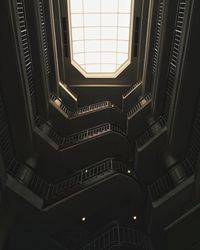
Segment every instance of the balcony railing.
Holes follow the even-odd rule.
[[[91,242],[87,244],[83,247],[81,247],[81,250],[95,250],[110,249],[114,246],[123,247],[128,247],[126,246],[136,249],[134,248],[145,250],[153,250],[152,244],[150,240],[143,232],[130,227],[122,226],[117,222],[113,222],[101,231]]]
[[[69,119],[71,119],[84,115],[99,111],[105,109],[110,108],[114,108],[119,111],[119,109],[113,105],[110,101],[104,101],[93,104],[87,106],[81,107],[74,112],[71,112],[70,110],[64,102],[53,93],[51,93],[50,96],[50,100],[65,113],[68,115]]]
[[[126,135],[124,131],[119,127],[118,126],[107,123],[99,125],[100,126],[93,127],[71,135],[66,137],[63,137],[58,134],[52,126],[48,123],[47,123],[40,118],[38,118],[36,122],[36,126],[46,135],[58,145],[60,149],[69,147],[73,145],[79,144],[85,141],[104,135],[104,134],[114,132],[120,134],[124,137]]]
[[[130,109],[127,113],[128,118],[130,118],[135,114],[141,109],[147,105],[151,100],[151,94],[148,94],[146,95],[134,106]]]
[[[128,170],[126,164],[113,158],[107,158],[88,167],[80,170],[71,175],[67,176],[61,180],[58,180],[53,183],[48,182],[37,174],[29,166],[20,164],[16,159],[11,163],[8,169],[8,173],[12,176],[18,181],[40,197],[44,199],[44,206],[47,206],[53,203],[66,198],[71,195],[79,191],[84,189],[90,185],[99,181],[107,177],[116,173],[119,173],[134,177],[133,173]]]
[[[156,201],[157,200],[172,190],[177,186],[185,181],[191,176],[193,175],[194,171],[193,167],[190,162],[186,159],[182,162],[178,163],[170,168],[168,170],[164,175],[159,178],[154,182],[150,185],[148,187],[149,193],[152,201]]]
[[[139,137],[136,142],[138,148],[142,147],[143,146],[147,143],[153,138],[158,135],[158,134],[162,132],[166,125],[165,120],[161,117],[147,129],[144,134]]]

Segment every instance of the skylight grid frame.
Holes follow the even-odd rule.
[[[87,78],[115,78],[131,63],[132,45],[133,28],[134,12],[134,0],[110,0],[106,2],[110,4],[114,2],[117,3],[117,7],[116,11],[108,11],[102,12],[102,1],[105,4],[105,0],[68,0],[68,12],[69,28],[70,48],[71,64],[80,72]],[[109,25],[102,25],[102,19],[106,15],[115,15],[115,18],[117,18],[117,24],[111,26]],[[100,25],[86,25],[85,15],[99,15],[97,19],[99,18],[98,23]],[[97,3],[100,7],[100,11],[85,11],[84,4],[88,1],[93,4]],[[99,29],[96,34],[96,38],[86,38],[87,29],[91,29]],[[105,30],[113,29],[113,32],[116,32],[116,38],[106,38],[102,33],[107,31]],[[109,54],[113,53],[115,57],[115,62],[106,62],[106,60],[103,60],[103,56],[105,56],[105,53]],[[90,46],[91,51],[87,51],[87,47],[92,40],[98,46],[99,50],[95,49]],[[79,10],[73,12],[72,1],[80,3]],[[126,19],[126,25],[119,21],[120,15],[125,15],[128,19],[128,24]],[[73,23],[72,16],[75,15],[79,15],[79,21],[78,25]],[[120,9],[125,2],[129,4],[129,11],[124,11]],[[88,54],[96,54],[96,61],[91,59],[89,60]],[[74,38],[74,33],[73,33],[76,28],[79,33],[79,30],[82,34],[78,34],[79,37]],[[96,67],[96,69],[98,64],[98,72],[97,70],[92,71],[90,66]],[[107,49],[110,41],[111,50]],[[115,66],[111,70],[111,65]],[[106,66],[109,65],[110,69]],[[87,70],[89,66],[90,70]],[[82,22],[80,21],[82,18]],[[111,45],[115,44],[115,46]],[[110,60],[112,61],[112,57]]]

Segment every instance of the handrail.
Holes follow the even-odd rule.
[[[50,203],[56,199],[63,198],[63,195],[67,194],[70,195],[75,192],[77,192],[77,186],[79,189],[81,184],[85,189],[87,185],[91,185],[92,181],[93,180],[97,181],[101,179],[111,175],[115,173],[120,173],[134,178],[133,173],[128,170],[126,164],[114,158],[108,158],[101,161],[91,165],[84,169],[79,170],[73,174],[68,176],[61,180],[58,180],[53,183],[49,182],[42,178],[37,174],[29,166],[20,164],[16,159],[8,168],[7,172],[21,183],[46,201],[46,205]]]
[[[110,124],[108,123],[106,124],[100,125],[77,133],[71,135],[63,138],[62,145],[60,146],[67,146],[79,143],[97,136],[102,135],[106,133],[111,131],[112,129]]]
[[[126,99],[131,93],[143,83],[142,81],[139,81],[137,82],[130,87],[127,91],[127,92],[122,95],[122,99]]]
[[[36,88],[33,75],[33,63],[31,49],[29,38],[28,27],[27,29],[26,13],[24,4],[24,0],[17,0],[16,5],[16,15],[17,13],[16,20],[18,25],[17,25],[19,40],[19,44],[22,50],[22,59],[24,64],[25,70],[24,70],[26,77],[28,85],[31,100],[33,116],[35,118],[38,112],[38,106],[36,94]]]
[[[98,111],[109,108],[113,108],[119,111],[118,108],[109,101],[103,101],[93,104],[86,106],[81,107],[76,110],[75,112],[71,112],[64,102],[58,97],[57,96],[55,93],[51,93],[50,96],[50,100],[59,108],[65,113],[67,114],[68,118],[68,119],[72,119],[77,117]]]
[[[69,109],[61,99],[57,97],[54,93],[51,93],[50,95],[50,99],[52,102],[53,103],[57,106],[66,114],[67,114],[68,118],[71,114],[71,111]]]
[[[60,136],[50,124],[42,120],[42,118],[38,118],[36,122],[36,124],[37,128],[44,132],[45,134],[59,146],[59,149],[61,149],[74,145],[81,143],[84,141],[92,139],[107,133],[114,132],[120,134],[124,137],[126,135],[124,131],[119,127],[115,125],[113,125],[109,123],[102,124],[85,130],[79,132],[65,137]]]
[[[159,119],[150,126],[147,129],[136,141],[136,144],[138,148],[142,147],[143,146],[150,140],[159,133],[166,127],[166,121],[162,118],[164,117],[160,117]]]
[[[104,174],[110,174],[115,172],[125,174],[131,176],[129,173],[127,166],[122,162],[117,160],[114,158],[108,158],[97,163],[93,164],[88,167],[84,169],[80,170],[72,175],[71,175],[63,180],[58,181],[55,183],[50,185],[50,188],[48,194],[49,197],[53,197],[67,189],[72,189],[73,187],[88,183],[94,178],[97,178],[97,176],[103,176],[101,175],[107,176]]]
[[[71,115],[74,117],[81,115],[83,115],[87,113],[93,112],[99,110],[107,108],[111,108],[115,106],[109,101],[103,101],[101,102],[100,102],[86,106],[80,108],[75,112]]]
[[[150,185],[148,187],[149,194],[152,201],[154,201],[158,199],[165,194],[171,190],[174,186],[173,182],[169,173],[166,173],[155,181]]]
[[[79,249],[84,250],[91,250],[95,249],[96,250],[107,249],[111,247],[116,245],[119,246],[133,246],[142,249],[147,250],[151,250],[153,249],[151,241],[149,237],[143,232],[137,229],[126,226],[122,226],[116,221],[117,222],[113,222],[108,225],[102,230],[100,231],[96,237],[84,246]]]
[[[130,109],[127,113],[128,118],[130,118],[137,112],[142,108],[148,104],[150,101],[151,103],[151,95],[150,93],[146,95],[137,103],[137,104]]]
[[[187,16],[186,12],[187,8],[187,2],[184,0],[179,0],[178,2],[178,6],[174,31],[173,38],[172,46],[170,54],[170,60],[168,70],[167,80],[167,84],[164,103],[163,111],[163,115],[167,121],[168,120],[169,113],[171,104],[172,106],[172,101],[173,95],[177,80],[177,76],[181,70],[177,69],[181,66],[179,65],[183,55],[184,55],[183,51],[183,47],[185,47],[185,42],[184,44],[183,40],[185,37],[184,29],[185,23],[187,20]]]
[[[113,125],[109,123],[105,123],[105,124],[100,125],[74,134],[64,138],[63,139],[61,147],[64,147],[73,145],[78,144],[84,141],[91,139],[95,137],[101,136],[104,134],[113,132],[118,133],[124,136],[125,136],[125,132],[124,132],[117,126]]]
[[[38,3],[40,18],[41,31],[41,35],[43,47],[43,55],[45,63],[45,68],[47,76],[49,73],[50,75],[51,70],[50,67],[49,54],[48,49],[49,51],[47,39],[46,21],[44,10],[44,5],[43,0],[39,0]]]
[[[189,160],[187,158],[181,162],[179,162],[168,169],[167,172],[156,180],[150,185],[148,187],[149,194],[152,201],[156,201],[157,200],[167,193],[169,192],[178,185],[180,184],[188,178],[193,175],[194,171],[193,167]],[[173,171],[177,172],[177,166],[180,166],[184,173],[184,174],[182,177],[180,174],[178,182],[174,182],[173,177]]]

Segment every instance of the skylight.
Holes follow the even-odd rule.
[[[133,4],[134,0],[69,0],[68,3],[69,30],[70,36],[71,58],[71,64],[75,67],[87,78],[114,78],[118,76],[131,62],[132,33],[133,21],[133,12],[134,8]]]

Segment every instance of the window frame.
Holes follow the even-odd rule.
[[[70,2],[72,0],[68,0],[67,3],[67,8],[68,28],[69,32],[70,54],[70,59],[71,65],[75,67],[85,78],[92,78],[96,79],[103,78],[107,79],[108,78],[117,78],[132,62],[132,50],[134,30],[134,22],[135,4],[135,0],[131,0],[131,10],[130,17],[129,36],[128,57],[126,61],[114,72],[110,73],[99,72],[95,73],[90,73],[85,71],[73,58],[72,31],[71,19]]]

